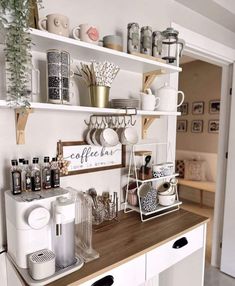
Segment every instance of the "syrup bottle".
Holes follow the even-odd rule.
[[[57,158],[52,158],[51,167],[51,184],[52,188],[56,188],[60,187],[60,170],[58,165]]]
[[[11,169],[11,173],[12,191],[13,195],[21,194],[22,190],[21,179],[21,170],[18,166],[18,161],[16,160],[12,160],[11,162],[12,166]]]
[[[31,169],[31,173],[32,187],[32,191],[40,191],[41,189],[41,173],[39,163],[39,159],[37,158],[33,158],[33,163]]]
[[[49,157],[44,157],[44,163],[42,169],[42,183],[43,189],[50,189],[51,187],[51,170],[49,161]]]

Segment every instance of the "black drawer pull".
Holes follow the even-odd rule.
[[[176,249],[182,248],[183,247],[188,244],[188,241],[186,237],[182,237],[184,238],[181,238],[174,242],[173,246],[172,247]]]
[[[113,285],[114,281],[114,277],[110,275],[107,276],[103,277],[105,278],[102,278],[99,280],[93,283],[91,286],[109,286]]]

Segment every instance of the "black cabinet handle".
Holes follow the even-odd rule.
[[[174,242],[173,246],[171,246],[175,249],[178,249],[183,247],[188,244],[188,241],[186,237],[183,237]]]
[[[114,277],[110,275],[106,276],[95,282],[90,286],[109,286],[113,285],[114,281]]]

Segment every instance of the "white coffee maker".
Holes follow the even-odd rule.
[[[67,198],[69,194],[68,190],[61,189],[54,189],[46,191],[23,193],[19,195],[14,195],[9,191],[5,191],[6,215],[7,237],[8,253],[18,266],[22,268],[27,268],[27,255],[43,249],[48,249],[52,250],[52,235],[53,215],[52,206],[54,201],[59,197]]]

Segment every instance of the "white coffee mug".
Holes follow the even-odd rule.
[[[38,25],[40,30],[48,31],[49,32],[67,37],[69,37],[69,20],[66,16],[58,14],[50,14],[43,18],[38,21]]]
[[[158,91],[158,96],[160,99],[160,103],[157,109],[157,110],[162,111],[167,111],[171,112],[176,111],[178,106],[182,105],[182,104],[184,100],[184,94],[182,91],[178,91],[168,85],[168,83],[165,83],[163,87],[161,87]],[[179,104],[177,104],[178,98],[178,94],[182,94],[182,98]]]
[[[157,97],[154,95],[153,94],[141,93],[141,106],[142,110],[151,111],[155,110],[160,105],[160,101],[159,97]]]
[[[82,24],[77,27],[73,28],[72,33],[73,38],[79,40],[90,43],[97,44],[98,44],[99,38],[99,33],[98,29],[94,26],[87,24]]]

